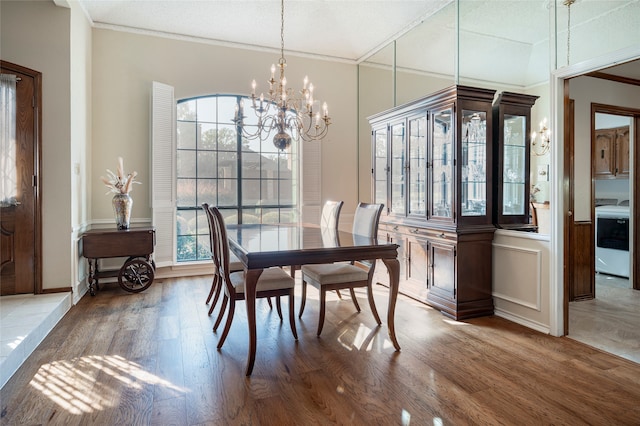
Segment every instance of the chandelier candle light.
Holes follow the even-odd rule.
[[[322,139],[327,133],[330,122],[326,101],[322,106],[322,112],[318,111],[314,112],[314,105],[315,101],[313,95],[314,87],[305,75],[302,89],[297,98],[294,89],[287,87],[287,80],[285,76],[286,61],[284,55],[284,0],[281,0],[281,55],[276,69],[275,63],[271,67],[271,77],[269,81],[269,90],[267,94],[261,93],[259,97],[255,95],[257,84],[255,80],[252,81],[251,108],[257,119],[257,125],[254,132],[250,132],[253,126],[244,126],[244,105],[241,100],[239,108],[236,104],[234,123],[242,129],[242,136],[249,140],[258,139],[264,141],[275,132],[273,143],[279,150],[286,150],[291,144],[291,139],[309,141]],[[276,81],[276,72],[279,68],[279,79]]]

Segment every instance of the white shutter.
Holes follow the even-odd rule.
[[[174,177],[175,163],[176,107],[174,97],[174,87],[153,81],[152,86],[151,113],[151,194],[152,223],[156,230],[156,242],[154,257],[157,267],[174,265],[175,231],[175,181]]]
[[[308,141],[310,142],[301,141],[302,151],[302,174],[301,197],[302,204],[301,221],[315,224],[320,223],[322,195],[321,194],[321,141]]]

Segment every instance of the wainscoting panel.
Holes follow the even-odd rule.
[[[493,250],[493,293],[495,309],[495,315],[503,317],[520,324],[549,334],[550,326],[550,311],[549,302],[550,298],[549,243],[549,236],[529,232],[498,230],[494,233]]]
[[[523,248],[511,245],[493,244],[494,262],[500,265],[500,267],[494,267],[494,281],[493,296],[540,312],[541,294],[541,251]]]

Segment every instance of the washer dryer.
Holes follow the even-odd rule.
[[[629,206],[611,206],[608,205],[596,207],[595,244],[595,251],[596,261],[595,270],[598,272],[620,276],[628,278],[630,269],[629,242]]]

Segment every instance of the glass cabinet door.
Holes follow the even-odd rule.
[[[377,203],[384,204],[387,208],[387,174],[388,170],[387,161],[387,129],[385,125],[384,127],[373,130],[374,148],[374,202]]]
[[[406,142],[405,135],[405,127],[404,122],[391,125],[391,163],[390,178],[391,182],[390,205],[390,211],[395,214],[401,215],[405,215],[406,210],[405,185],[405,159],[406,151],[405,146]]]
[[[521,115],[511,115],[505,114],[504,119],[504,131],[503,138],[504,142],[503,165],[502,176],[503,194],[501,207],[503,215],[523,215],[526,207],[525,192],[526,187],[525,172],[526,150],[526,117]]]
[[[487,212],[487,141],[486,112],[482,111],[463,110],[461,128],[461,149],[462,155],[460,172],[461,194],[461,216],[485,216]]]
[[[452,125],[453,121],[453,110],[451,108],[437,112],[433,116],[432,161],[431,171],[432,175],[431,217],[453,218],[453,214],[452,210],[453,188],[453,133]]]
[[[409,192],[408,196],[409,202],[409,215],[420,215],[424,216],[426,213],[426,122],[426,116],[421,117],[409,120]]]

